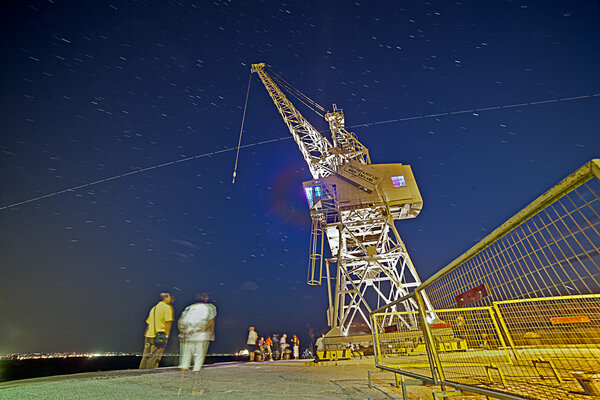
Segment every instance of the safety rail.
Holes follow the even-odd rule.
[[[322,192],[321,203],[318,207],[319,211],[311,210],[311,220],[312,218],[309,258],[309,262],[307,278],[307,284],[321,286],[323,278],[327,278],[323,274],[323,253],[326,234],[323,228],[330,223],[337,222],[339,215],[339,211],[337,208],[337,195],[336,188],[328,185],[323,181],[320,183]]]
[[[486,396],[507,399],[589,398],[589,394],[600,395],[600,160],[592,160],[560,182],[473,247],[423,283],[413,292],[372,312],[371,318],[376,367],[414,378]],[[409,300],[419,304],[418,311],[397,313],[396,304]],[[431,311],[423,306],[423,297],[425,289],[433,307]]]

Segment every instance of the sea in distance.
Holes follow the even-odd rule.
[[[87,372],[118,370],[137,369],[141,359],[141,355],[114,355],[116,356],[70,357],[38,358],[23,359],[19,360],[13,359],[0,359],[0,382],[58,375],[63,375]],[[210,364],[223,362],[248,361],[248,356],[225,355],[206,355],[205,364]],[[177,366],[179,361],[179,355],[164,355],[159,366],[162,367],[168,367]]]

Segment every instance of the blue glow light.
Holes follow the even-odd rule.
[[[310,207],[314,206],[313,205],[313,188],[311,187],[306,187],[305,190],[306,197]]]

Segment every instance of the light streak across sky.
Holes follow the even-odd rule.
[[[521,107],[540,105],[578,100],[591,99],[596,97],[600,97],[600,93],[595,93],[586,95],[528,102],[464,110],[453,111],[407,117],[381,121],[358,124],[347,127],[352,128],[370,127],[378,125],[447,116],[451,116],[463,114],[472,114],[476,116],[481,112],[516,108]],[[101,179],[95,181],[39,196],[0,207],[0,211],[5,210],[52,197],[86,188],[118,179],[181,163],[215,155],[225,153],[238,149],[238,146],[192,156],[147,167]],[[258,146],[292,138],[290,135],[285,137],[252,143],[239,146],[240,149]]]

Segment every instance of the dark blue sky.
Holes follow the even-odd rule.
[[[424,200],[424,209],[416,219],[396,224],[423,280],[432,275],[569,173],[599,154],[600,144],[600,5],[595,1],[398,2],[152,1],[5,1],[0,7],[1,52],[0,221],[0,354],[33,351],[141,351],[145,316],[161,290],[175,293],[177,316],[198,291],[211,291],[218,306],[217,337],[209,352],[234,352],[242,346],[249,325],[255,325],[260,334],[297,333],[305,343],[307,322],[319,332],[325,328],[326,288],[306,286],[310,219],[300,183],[311,178],[301,156],[257,76],[253,77],[242,144],[279,140],[241,149],[236,184],[230,184],[251,63],[266,62],[274,71],[328,110],[334,102],[345,111],[347,124],[369,148],[373,163],[401,162],[412,166]],[[133,171],[198,155],[206,156],[115,179],[12,207],[7,206]],[[526,105],[408,120],[403,118],[517,104]],[[316,114],[300,109],[319,129],[327,126]],[[168,351],[178,350],[173,340]]]

